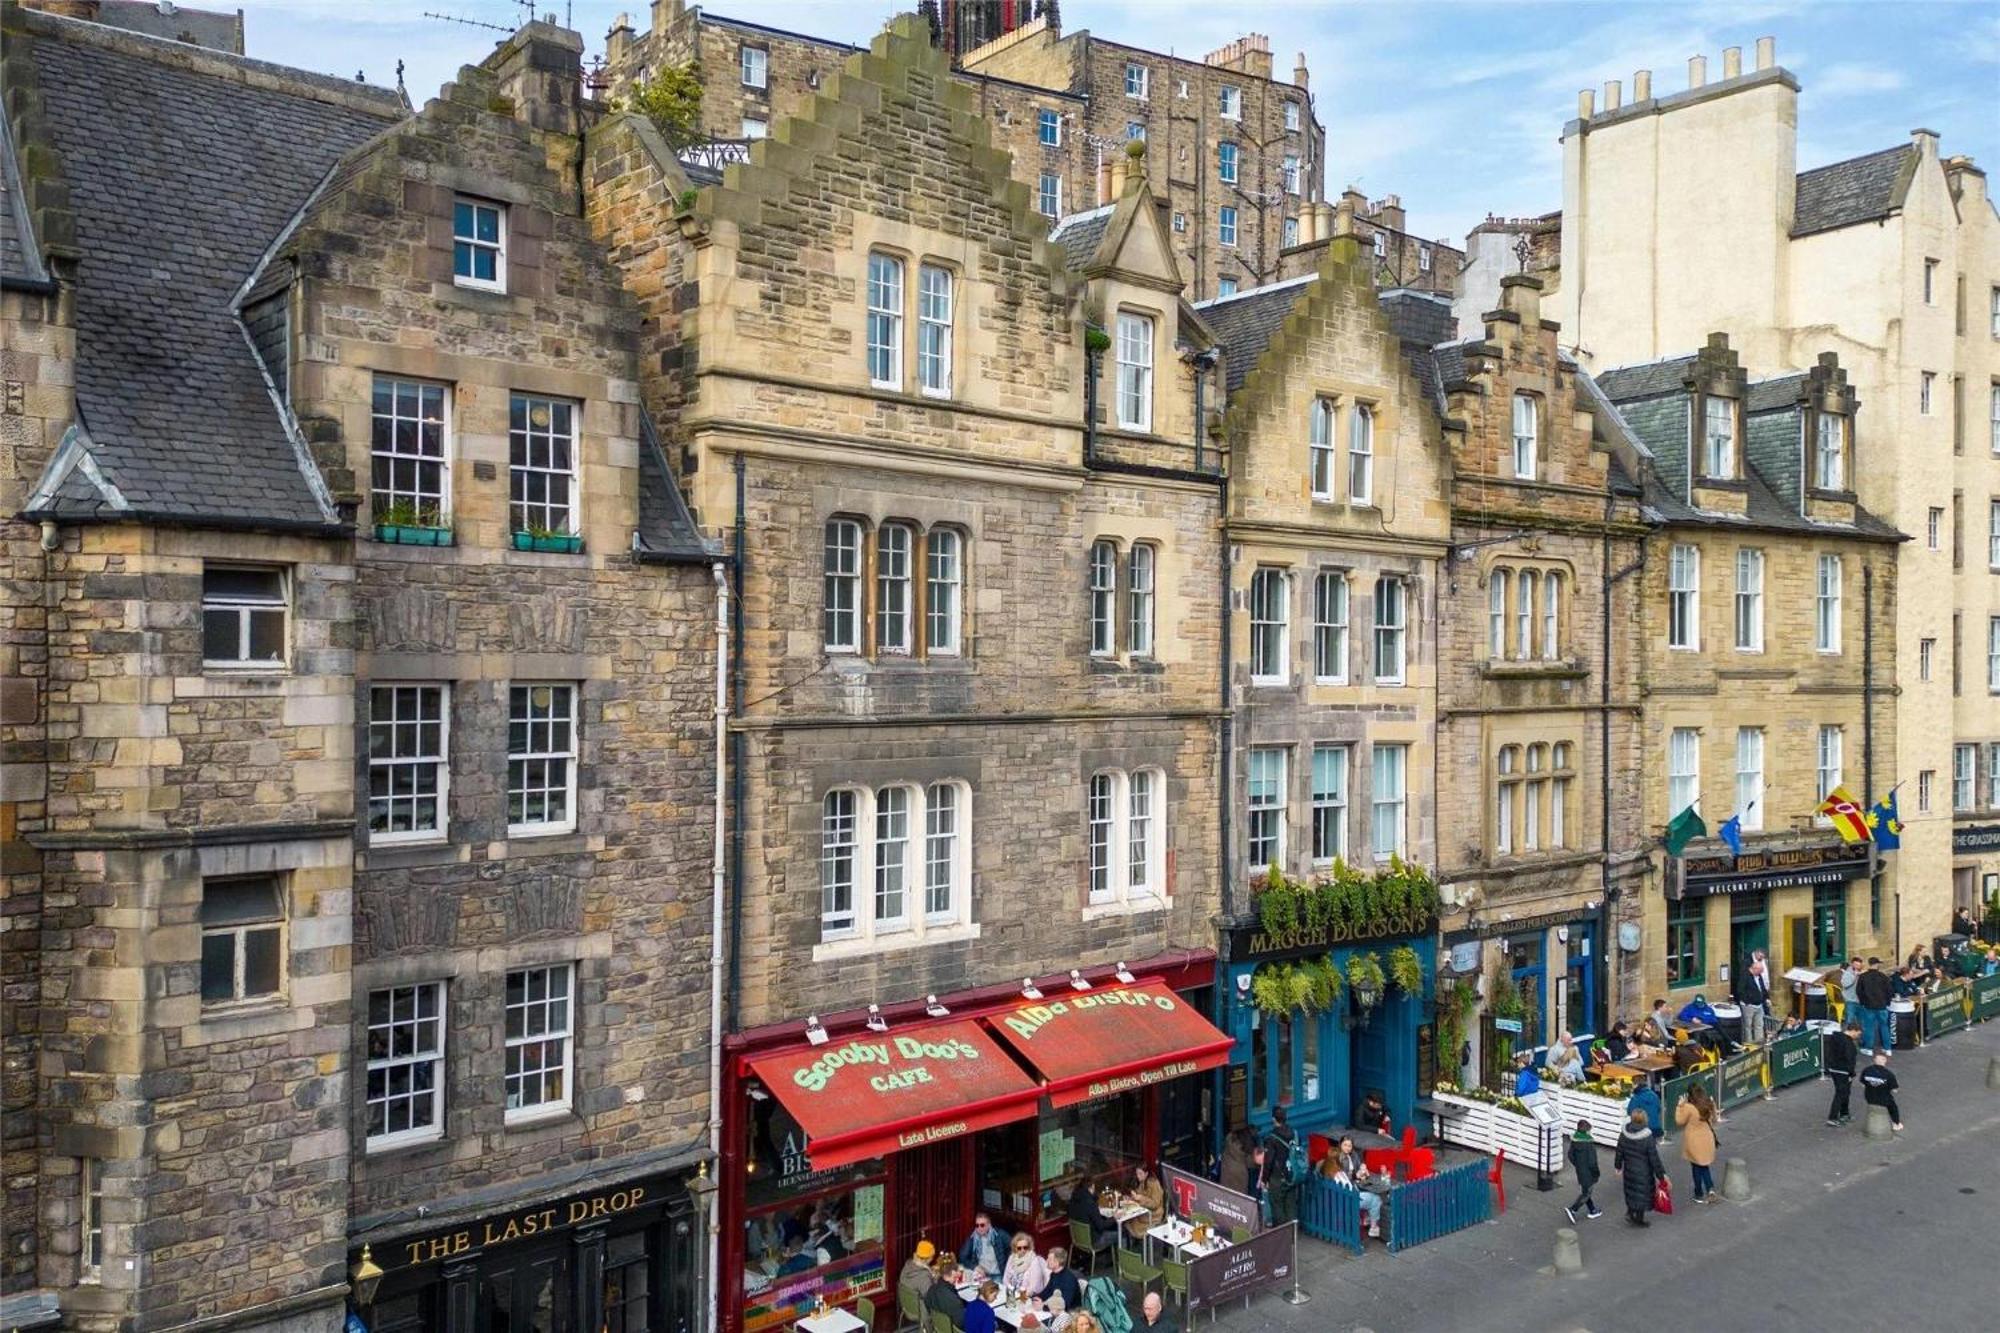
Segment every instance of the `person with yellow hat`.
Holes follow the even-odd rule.
[[[934,1244],[927,1239],[918,1241],[913,1257],[906,1261],[899,1276],[899,1289],[907,1289],[912,1293],[917,1304],[921,1306],[934,1279],[931,1270],[931,1262],[936,1252]]]

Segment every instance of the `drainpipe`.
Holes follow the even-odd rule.
[[[1604,1002],[1607,1016],[1614,1011],[1611,1004],[1612,959],[1616,946],[1612,938],[1613,905],[1622,893],[1614,884],[1612,870],[1611,797],[1611,697],[1613,596],[1617,585],[1645,568],[1647,536],[1639,539],[1637,560],[1615,573],[1611,572],[1612,539],[1609,527],[1615,516],[1615,499],[1607,495],[1605,511],[1606,528],[1601,541],[1601,594],[1602,598],[1599,695],[1600,770],[1600,868],[1602,893],[1599,923],[1598,991]]]
[[[1094,467],[1098,409],[1098,388],[1101,358],[1101,353],[1088,347],[1089,331],[1087,327],[1086,340],[1085,412],[1083,443],[1083,465],[1087,468]]]
[[[732,824],[728,956],[729,987],[727,1025],[731,1031],[739,1026],[741,993],[740,957],[743,885],[743,794],[744,736],[739,732],[730,733],[730,819]],[[731,605],[731,631],[733,642],[730,666],[731,716],[740,716],[742,709],[742,666],[744,633],[743,586],[746,551],[746,457],[739,452],[734,457],[735,498],[733,568],[734,594]]]
[[[1864,804],[1870,800],[1874,791],[1873,766],[1873,690],[1872,677],[1873,639],[1872,564],[1865,563],[1863,570],[1863,699],[1864,720],[1863,741],[1864,774],[1862,797]],[[1870,877],[1871,909],[1878,899],[1880,888],[1878,881],[1883,872],[1879,854],[1870,842]],[[1892,958],[1901,957],[1900,938],[1900,884],[1895,905],[1895,928]],[[1875,915],[1871,912],[1870,931],[1880,930]]]
[[[710,565],[716,593],[714,722],[715,752],[710,970],[711,974],[709,1102],[709,1149],[719,1169],[723,1148],[722,1087],[723,1038],[725,853],[729,842],[725,823],[729,700],[731,591],[722,560]],[[718,1290],[720,1221],[710,1209],[706,1255],[708,1301],[715,1302]]]

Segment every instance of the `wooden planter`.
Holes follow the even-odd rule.
[[[1574,1133],[1575,1123],[1580,1120],[1589,1121],[1592,1135],[1600,1145],[1614,1145],[1628,1120],[1624,1100],[1605,1097],[1572,1088],[1560,1088],[1553,1091],[1562,1115],[1562,1139]]]
[[[1489,1156],[1496,1152],[1504,1153],[1510,1163],[1532,1169],[1537,1165],[1538,1153],[1546,1152],[1546,1161],[1552,1174],[1559,1173],[1564,1164],[1560,1135],[1554,1130],[1544,1130],[1530,1118],[1490,1104],[1448,1093],[1433,1092],[1433,1100],[1464,1109],[1465,1115],[1443,1119],[1443,1137],[1446,1142],[1469,1148]],[[1544,1134],[1549,1141],[1546,1150],[1540,1147]]]

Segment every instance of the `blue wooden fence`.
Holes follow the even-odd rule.
[[[1314,1172],[1300,1187],[1300,1225],[1305,1234],[1360,1254],[1363,1248],[1359,1192]]]
[[[1390,1251],[1395,1252],[1489,1220],[1493,1208],[1492,1187],[1488,1180],[1489,1164],[1484,1159],[1474,1159],[1424,1178],[1394,1186],[1387,1198]]]

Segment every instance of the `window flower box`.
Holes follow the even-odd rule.
[[[382,543],[438,547],[454,545],[454,532],[450,526],[435,526],[411,523],[377,522],[374,527],[375,540]]]
[[[583,547],[583,537],[579,534],[530,533],[517,531],[512,534],[512,543],[515,550],[561,553],[570,554],[580,552]]]

